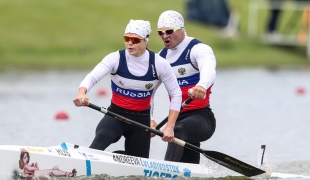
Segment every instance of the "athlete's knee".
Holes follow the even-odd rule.
[[[95,138],[99,140],[103,140],[108,141],[112,143],[116,142],[117,141],[122,137],[118,135],[112,131],[105,129],[106,130],[101,130],[96,132],[96,136]]]

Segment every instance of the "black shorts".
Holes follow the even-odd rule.
[[[126,154],[134,156],[147,158],[149,157],[150,143],[150,132],[123,121],[117,119],[109,115],[105,115],[102,119],[97,126],[96,131],[96,135],[90,147],[91,148],[100,150],[104,150],[111,144],[117,142],[123,135],[125,139],[125,150]],[[107,110],[120,115],[133,121],[138,122],[146,126],[150,126],[150,110],[140,111],[130,111],[117,106],[112,103]]]
[[[180,139],[186,142],[194,145],[200,147],[200,143],[207,140],[214,134],[216,126],[216,120],[212,111],[210,108],[204,108],[202,109],[189,111],[180,113],[174,129],[175,137]],[[195,163],[199,164],[200,154],[196,152],[175,144],[176,143],[168,143],[168,146],[165,157],[165,160],[171,161],[191,163]]]

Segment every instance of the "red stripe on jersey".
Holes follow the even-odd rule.
[[[179,112],[183,112],[191,110],[200,109],[205,107],[209,105],[209,100],[212,86],[208,88],[206,94],[206,98],[204,99],[195,99],[184,108]],[[186,86],[181,88],[182,92],[182,102],[184,102],[189,97],[188,94],[188,90],[195,86]]]
[[[148,98],[139,99],[133,98],[129,98],[125,96],[123,96],[119,94],[115,93],[112,90],[112,103],[116,105],[125,109],[131,110],[134,111],[141,111],[149,109],[150,107],[151,96],[147,97]]]

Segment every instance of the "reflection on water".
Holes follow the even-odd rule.
[[[222,69],[217,72],[217,78],[212,90],[211,99],[211,107],[216,115],[217,123],[217,128],[213,137],[202,145],[203,149],[218,151],[226,154],[253,165],[257,165],[257,152],[261,144],[267,144],[267,160],[277,172],[283,172],[310,175],[309,165],[310,159],[309,129],[310,119],[309,109],[310,105],[310,70],[283,70],[271,71],[264,69]],[[0,127],[0,144],[8,144],[38,146],[53,146],[64,141],[88,147],[93,138],[96,126],[103,114],[87,108],[74,106],[72,100],[76,95],[79,84],[88,72],[80,72],[68,71],[62,72],[48,71],[46,72],[1,72],[0,77],[0,112],[1,116]],[[90,102],[106,108],[110,102],[110,81],[107,76],[97,84],[89,93]],[[162,86],[156,94],[155,107],[155,117],[158,123],[168,115],[168,97]],[[151,153],[150,157],[156,159],[163,159],[166,145],[158,136],[152,139]],[[54,116],[60,111],[66,111],[69,116],[69,120],[57,121]],[[123,150],[123,138],[121,141],[110,146],[106,151]],[[97,92],[103,88],[107,91],[107,96],[98,96]],[[202,165],[210,163],[205,157],[201,157]],[[230,170],[229,174],[233,174]]]

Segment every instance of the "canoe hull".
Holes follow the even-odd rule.
[[[127,176],[131,175],[136,176],[159,177],[175,178],[178,177],[209,177],[208,174],[212,174],[209,169],[203,166],[194,164],[180,163],[158,160],[141,158],[91,149],[84,147],[68,143],[63,143],[57,146],[49,147],[14,146],[4,145],[0,145],[0,157],[4,163],[1,163],[0,168],[0,179],[10,179],[17,174],[20,176],[29,176],[19,166],[20,157],[22,152],[28,152],[30,157],[29,165],[33,163],[37,163],[39,168],[35,174],[39,174],[45,176],[57,176],[61,177],[76,168],[77,176],[83,175],[86,176],[90,176],[96,174],[106,174],[112,176]]]

